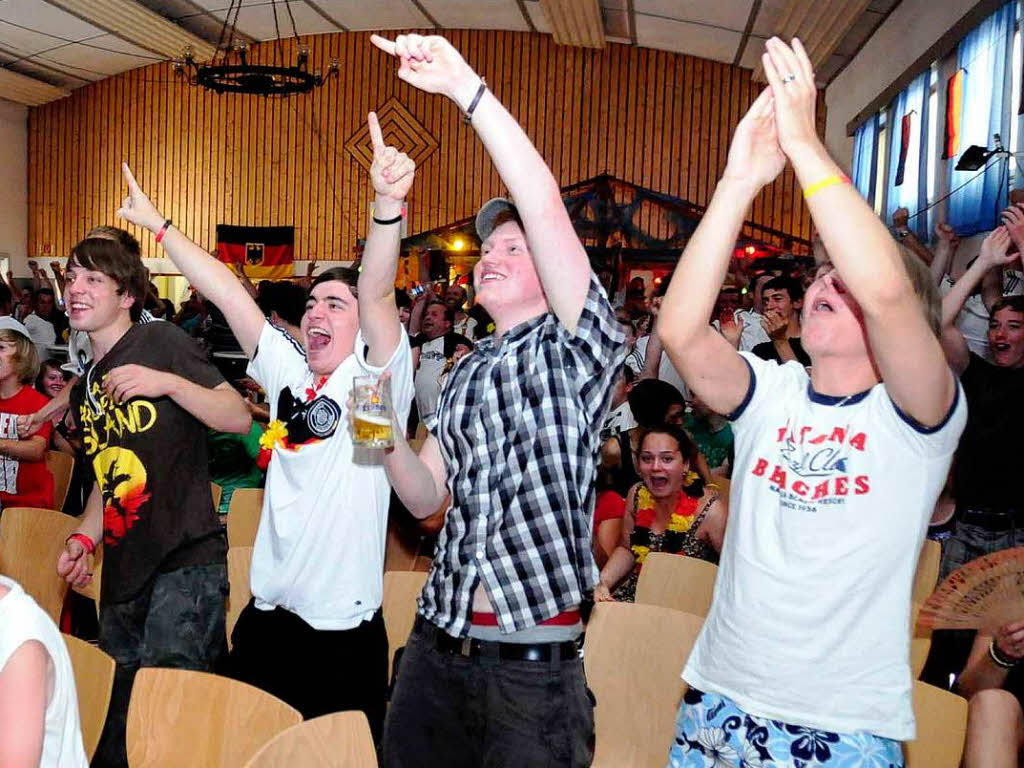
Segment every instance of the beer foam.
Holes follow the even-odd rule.
[[[385,416],[369,413],[362,411],[356,410],[355,414],[355,419],[376,426],[387,427],[391,427],[391,420]]]

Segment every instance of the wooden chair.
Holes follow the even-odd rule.
[[[917,619],[921,605],[915,602],[912,606],[911,641],[910,653],[912,677],[916,681],[920,676],[928,657],[932,640],[932,628],[919,626]]]
[[[264,491],[257,488],[237,488],[232,495],[227,516],[227,538],[229,547],[250,547],[254,546],[262,508]]]
[[[371,732],[365,715],[358,711],[344,711],[319,717],[289,728],[272,739],[246,764],[245,768],[377,768],[378,764]]]
[[[0,572],[20,583],[27,594],[31,595],[55,623],[59,623],[60,615],[68,585],[57,573],[56,565],[66,539],[78,523],[76,519],[54,510],[26,507],[11,507],[0,512]]]
[[[227,555],[227,563],[229,586],[229,593],[226,612],[226,631],[229,650],[232,646],[231,636],[240,614],[251,598],[250,573],[252,559],[253,547],[229,547]]]
[[[63,634],[74,672],[83,742],[87,757],[91,760],[98,745],[109,707],[115,671],[115,662],[113,658],[95,646],[69,635]]]
[[[965,742],[967,724],[968,702],[960,696],[915,680],[913,695],[917,732],[915,741],[904,742],[904,754],[907,768],[957,768],[960,764]]]
[[[219,511],[219,509],[223,493],[223,488],[218,484],[211,481],[211,493],[213,501],[213,506],[215,511]]]
[[[596,750],[593,764],[596,768],[629,766],[633,768],[664,768],[674,738],[675,722],[685,685],[680,675],[704,620],[700,617],[658,606],[622,603],[599,603],[594,609],[587,627],[584,652],[587,681],[597,700],[595,711]]]
[[[637,583],[635,603],[670,608],[697,616],[706,617],[710,608],[718,566],[690,556],[652,552],[646,557]]]
[[[49,450],[45,454],[46,466],[53,476],[54,484],[54,509],[58,511],[62,510],[66,500],[75,463],[74,456],[61,451]]]
[[[405,645],[413,627],[417,610],[417,599],[426,581],[427,573],[418,571],[388,571],[383,576],[383,590],[382,613],[386,629],[389,647],[389,665],[388,674],[390,679],[396,650]]]
[[[912,599],[915,603],[923,604],[935,589],[939,579],[941,556],[941,545],[937,540],[925,539],[919,558],[913,584]]]
[[[273,737],[302,720],[300,713],[279,699],[255,687],[217,675],[187,670],[148,667],[140,669],[135,679],[127,719],[127,755],[130,768],[178,768],[182,766],[242,766]]]

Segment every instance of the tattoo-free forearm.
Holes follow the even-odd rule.
[[[170,384],[168,395],[180,406],[208,427],[223,432],[243,434],[247,433],[251,426],[251,417],[242,398],[230,385],[224,384],[211,389],[170,373]]]

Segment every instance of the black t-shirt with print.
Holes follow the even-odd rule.
[[[959,444],[954,465],[954,492],[959,506],[971,508],[1024,508],[1024,496],[1021,492],[1019,444],[1024,428],[1024,369],[1000,368],[971,352],[968,366],[960,377],[968,407],[967,423]]]
[[[102,494],[104,558],[101,600],[119,603],[136,597],[154,575],[187,566],[223,563],[226,556],[226,542],[213,504],[209,478],[205,425],[166,396],[152,400],[138,396],[117,406],[103,388],[103,376],[116,367],[133,364],[171,373],[210,389],[225,381],[191,338],[171,323],[134,324],[99,362],[90,364],[72,391],[72,409],[76,415],[87,458]]]

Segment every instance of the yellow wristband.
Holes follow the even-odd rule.
[[[832,175],[810,185],[803,192],[804,199],[808,199],[813,195],[822,190],[837,185],[846,184],[850,184],[851,180],[846,175]]]

